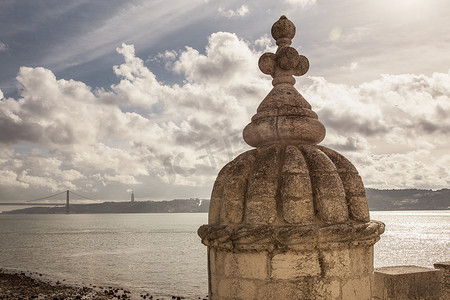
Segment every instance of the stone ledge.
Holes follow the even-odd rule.
[[[382,274],[394,276],[401,275],[412,274],[427,273],[429,272],[434,273],[438,272],[434,269],[411,265],[408,265],[404,266],[392,266],[376,268],[375,272]]]
[[[433,264],[435,269],[442,269],[448,271],[450,271],[450,261],[446,261],[448,262],[438,262]]]
[[[434,263],[434,268],[442,271],[441,286],[443,299],[450,299],[450,261],[446,261],[448,262],[440,262]]]
[[[376,268],[374,274],[374,284],[373,299],[386,300],[439,300],[441,293],[441,276],[442,271],[429,268],[414,266],[394,266],[390,267]]]
[[[325,249],[339,247],[350,244],[354,246],[364,244],[371,245],[375,243],[383,232],[385,227],[383,223],[378,221],[372,221],[364,223],[347,223],[328,225],[284,226],[269,226],[265,225],[257,226],[238,226],[216,225],[203,225],[198,230],[198,234],[202,239],[202,243],[208,246],[231,250],[231,249],[245,251],[259,251],[263,250],[272,251],[276,249],[287,250],[310,250],[316,248]]]

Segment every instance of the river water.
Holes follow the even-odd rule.
[[[73,284],[117,286],[162,295],[182,295],[192,299],[207,295],[207,280],[206,247],[202,245],[196,231],[200,225],[207,223],[207,214],[91,214],[69,215],[0,215],[0,267],[41,273],[54,280],[64,280]],[[414,265],[431,267],[434,262],[450,260],[450,211],[419,211],[385,212],[371,212],[371,218],[386,223],[386,230],[381,239],[375,246],[375,267],[394,265]]]

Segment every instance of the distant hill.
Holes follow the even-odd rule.
[[[102,213],[191,213],[208,212],[209,208],[209,200],[204,200],[196,198],[189,199],[177,199],[169,201],[147,201],[125,202],[107,202],[95,204],[70,204],[70,213],[75,214]],[[15,210],[8,212],[2,212],[6,214],[64,214],[66,210],[65,206],[59,206],[57,207],[35,207]]]
[[[366,191],[370,210],[445,210],[450,209],[450,189],[443,189],[435,191],[429,190],[412,189],[394,190],[381,190],[368,188]],[[70,204],[70,213],[76,214],[97,213],[191,213],[208,212],[210,200],[194,198],[188,199],[177,199],[169,201],[147,201],[125,202],[107,202],[96,204]],[[65,207],[33,207],[2,213],[9,214],[63,214],[67,211]]]
[[[370,209],[373,210],[443,210],[450,209],[450,189],[443,189],[435,191],[431,190],[412,189],[390,190],[366,189],[366,193],[368,200]]]

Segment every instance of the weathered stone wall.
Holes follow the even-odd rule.
[[[287,299],[318,299],[341,300],[371,300],[371,283],[373,271],[373,246],[361,245],[345,249],[335,249],[307,251],[249,251],[237,253],[222,249],[209,247],[210,285],[210,299],[226,299],[242,300]]]
[[[442,293],[442,300],[445,300],[450,299],[450,261],[446,262],[442,262],[436,263],[434,265],[435,269],[443,270],[442,271],[441,287]]]
[[[444,300],[449,298],[443,298],[441,291],[441,283],[442,271],[428,268],[413,266],[393,266],[391,267],[376,268],[374,274],[374,283],[373,300]]]

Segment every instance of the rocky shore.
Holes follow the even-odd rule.
[[[29,300],[33,299],[40,300],[67,300],[90,299],[94,300],[119,299],[150,299],[154,300],[187,299],[181,296],[155,296],[148,293],[136,293],[123,288],[95,286],[85,287],[69,285],[59,281],[54,282],[49,280],[42,279],[42,274],[26,272],[15,272],[8,270],[0,269],[0,299],[17,300]],[[199,297],[198,299],[208,299]]]
[[[26,273],[24,272],[14,273],[1,269],[0,270],[0,299],[50,299],[54,300],[58,299],[108,299],[106,295],[102,295],[92,288],[82,287],[77,287],[66,285],[58,281],[54,283],[41,280],[36,278],[39,274]]]

